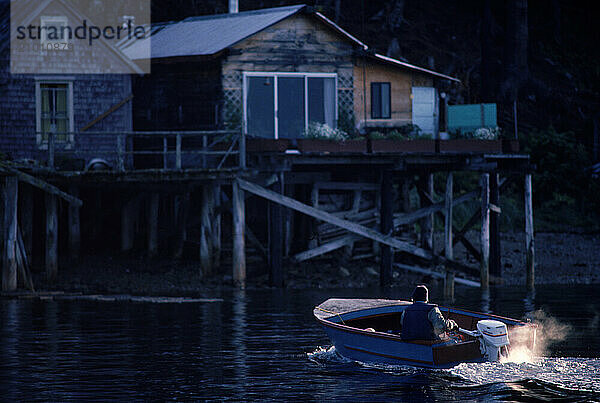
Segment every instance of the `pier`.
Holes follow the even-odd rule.
[[[150,259],[160,254],[177,260],[194,253],[202,276],[231,275],[234,285],[244,288],[247,277],[247,260],[250,255],[268,267],[271,286],[285,287],[287,264],[296,264],[334,252],[346,260],[372,259],[379,262],[381,286],[393,284],[393,267],[420,272],[424,270],[445,279],[445,293],[452,297],[455,283],[465,277],[479,279],[462,281],[486,288],[501,281],[501,250],[499,234],[500,192],[511,181],[523,182],[527,263],[527,287],[534,288],[534,252],[531,169],[528,156],[507,149],[501,140],[463,142],[461,150],[447,150],[453,140],[430,140],[422,150],[377,150],[371,140],[363,140],[364,149],[343,149],[351,144],[313,140],[320,149],[311,149],[299,142],[251,138],[238,131],[152,132],[78,133],[76,137],[94,146],[62,149],[49,137],[48,150],[30,150],[36,160],[24,162],[1,162],[2,194],[2,291],[14,291],[19,284],[32,290],[31,267],[43,267],[49,282],[56,278],[62,264],[76,263],[83,253],[143,253]],[[452,210],[459,204],[479,199],[480,206],[462,228],[455,227]],[[457,193],[454,184],[455,173],[472,172],[480,177],[479,187]],[[459,241],[480,265],[477,268],[456,262],[453,251]],[[444,225],[444,246],[442,254],[434,254],[433,237],[436,215]],[[464,235],[480,223],[480,247],[474,246]],[[434,175],[445,175],[444,188],[434,187]],[[92,161],[86,167],[81,161]]]

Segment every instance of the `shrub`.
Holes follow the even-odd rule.
[[[343,141],[349,139],[349,137],[347,133],[339,129],[334,129],[324,123],[314,122],[310,122],[308,129],[304,132],[304,137],[312,139],[322,139],[338,141]]]

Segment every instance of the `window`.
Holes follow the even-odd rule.
[[[337,115],[336,74],[306,73],[245,73],[244,113],[244,119],[247,133],[251,135],[268,138],[296,138],[301,137],[308,126],[312,122],[324,123],[333,128],[336,127]]]
[[[387,119],[391,118],[391,86],[389,82],[372,82],[371,85],[371,119]]]
[[[48,82],[38,81],[36,84],[36,95],[37,99],[36,106],[36,122],[38,145],[47,145],[48,137],[48,133],[55,132],[55,141],[58,143],[71,143],[73,139],[72,135],[73,129],[72,98],[72,82]]]

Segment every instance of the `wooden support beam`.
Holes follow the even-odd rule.
[[[209,184],[204,186],[202,190],[201,219],[200,248],[200,259],[202,272],[204,276],[210,276],[213,272],[212,227],[212,218],[214,210],[214,198],[212,185]]]
[[[22,182],[19,185],[19,196],[18,217],[19,225],[23,242],[24,252],[28,257],[32,257],[33,237],[33,194],[33,187],[26,183]]]
[[[535,259],[534,236],[533,208],[532,199],[532,175],[529,173],[525,175],[525,190],[524,194],[525,200],[525,224],[526,246],[526,285],[529,290],[535,289]]]
[[[82,206],[83,202],[79,199],[67,193],[62,191],[58,188],[42,180],[28,174],[27,174],[4,163],[0,162],[0,172],[3,171],[17,177],[19,181],[27,183],[33,186],[43,190],[47,193],[55,195],[63,199],[69,203],[74,204],[80,207]]]
[[[283,209],[280,204],[271,202],[269,205],[270,220],[269,221],[269,252],[270,256],[269,260],[270,274],[269,278],[271,286],[279,287],[283,287],[284,283],[283,262],[283,213]],[[272,185],[273,191],[278,194],[282,194],[284,190],[283,181],[283,174],[279,173],[279,180]]]
[[[446,209],[446,201],[444,200],[410,213],[397,215],[394,219],[394,227],[396,227],[407,224],[412,223],[429,215]],[[454,207],[460,204],[473,199],[477,197],[479,193],[478,191],[473,191],[460,196],[452,201],[452,206]]]
[[[313,236],[310,239],[308,243],[308,249],[315,249],[318,245],[318,222],[313,219],[310,223],[311,232]],[[314,208],[318,209],[319,205],[319,188],[316,183],[312,185],[311,196],[311,204]]]
[[[148,256],[152,258],[156,256],[158,252],[158,230],[159,208],[159,193],[151,193],[148,202],[148,209],[147,213],[148,227],[147,248]]]
[[[420,198],[420,207],[423,208],[433,204],[432,199],[434,192],[434,185],[433,174],[425,174],[420,177],[419,186],[418,186]],[[434,232],[434,214],[432,213],[424,217],[421,221],[421,247],[426,250],[433,250]],[[424,194],[428,194],[430,197],[424,197]]]
[[[9,176],[4,178],[3,195],[3,207],[4,214],[3,225],[0,225],[0,229],[4,233],[3,238],[2,252],[3,257],[2,280],[2,291],[14,291],[17,287],[17,272],[18,268],[17,253],[18,205],[18,179],[14,176]]]
[[[217,269],[221,266],[221,255],[222,245],[221,236],[222,216],[220,212],[221,200],[221,186],[216,183],[212,185],[213,187],[213,195],[214,199],[213,204],[212,247],[213,253],[213,267]]]
[[[441,279],[445,279],[445,274],[430,269],[418,268],[420,267],[411,266],[399,263],[395,263],[394,267],[405,270],[423,274],[431,276],[437,278]],[[454,281],[459,284],[466,285],[472,287],[479,287],[480,285],[479,283],[471,280],[455,277]]]
[[[245,219],[245,200],[243,191],[238,180],[234,180],[232,184],[232,194],[233,216],[232,225],[233,223],[233,279],[234,285],[241,288],[245,288],[246,280],[245,239],[244,241]]]
[[[486,173],[481,175],[481,190],[482,194],[481,199],[481,245],[480,277],[481,288],[485,290],[489,289],[489,240],[490,242],[489,233],[490,226],[489,223],[489,174]]]
[[[69,204],[68,209],[68,244],[69,258],[73,261],[78,261],[80,256],[81,235],[80,216],[80,207],[73,204]],[[79,197],[79,189],[75,186],[70,186],[69,193],[75,197]]]
[[[381,199],[380,214],[380,229],[382,234],[389,236],[393,233],[393,188],[392,171],[383,171],[380,186]],[[384,243],[381,247],[380,276],[380,286],[384,287],[391,285],[393,277],[392,276],[392,272],[393,252],[390,245]]]
[[[500,227],[500,208],[498,207],[499,203],[499,175],[495,172],[490,173],[490,250],[489,265],[490,275],[500,277],[502,276],[501,269],[501,250]]]
[[[445,274],[444,283],[444,298],[451,300],[454,300],[454,293],[455,273],[451,270],[447,270]]]
[[[337,217],[331,214],[282,195],[263,188],[255,184],[238,178],[236,181],[241,189],[252,193],[264,198],[281,204],[287,207],[320,220],[325,221],[343,228],[349,232],[371,239],[390,246],[399,250],[427,259],[432,259],[431,253],[415,246],[407,242],[402,241],[391,236],[385,235],[377,231]]]
[[[453,220],[453,176],[452,172],[448,172],[446,183],[445,204],[445,230],[444,234],[445,248],[445,257],[449,260],[453,260],[453,244],[452,240]]]
[[[289,257],[293,241],[293,233],[294,235],[293,226],[293,211],[289,209],[285,209],[283,213],[284,215],[283,222],[284,228],[284,241],[283,254],[285,258]],[[287,196],[294,195],[294,184],[285,183],[285,193]]]
[[[132,250],[134,245],[135,231],[135,220],[138,206],[136,199],[130,199],[125,201],[122,205],[121,210],[121,251],[126,252]]]
[[[186,190],[177,198],[175,218],[176,216],[175,241],[173,251],[173,257],[180,260],[183,256],[184,245],[187,235],[187,225],[190,208],[191,188]]]
[[[362,195],[362,191],[357,189],[358,190],[353,190],[353,195],[351,211],[352,214],[356,214],[359,212]],[[354,245],[354,242],[350,242],[345,248],[345,256],[351,258]]]
[[[131,100],[135,95],[131,94],[116,104],[112,106],[107,110],[94,119],[83,126],[79,131],[83,132],[87,130],[105,118],[125,104]]]
[[[30,268],[30,264],[22,236],[21,228],[17,228],[17,255],[19,258],[20,270],[23,282],[31,291],[35,292]]]
[[[329,190],[350,190],[375,191],[379,189],[378,185],[374,183],[345,182],[317,182],[313,185],[318,189]]]
[[[58,273],[58,212],[57,206],[58,202],[56,196],[52,194],[45,194],[46,214],[46,234],[45,257],[46,272],[47,280],[51,283],[56,280]]]
[[[315,248],[304,251],[297,254],[292,257],[292,260],[296,263],[311,259],[318,256],[328,253],[341,248],[361,238],[354,235],[348,235],[334,240],[321,245]]]

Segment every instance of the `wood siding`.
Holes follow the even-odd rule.
[[[354,111],[358,128],[369,127],[397,127],[412,122],[412,105],[411,94],[413,86],[434,86],[433,79],[420,74],[414,73],[408,70],[382,63],[376,63],[359,58],[354,67]],[[389,82],[391,86],[391,119],[371,119],[371,86],[372,82]]]
[[[258,71],[273,72],[338,73],[338,127],[341,120],[353,121],[353,44],[349,41],[313,17],[299,14],[288,18],[248,38],[233,46],[223,62],[222,69],[224,108],[224,118],[226,122],[240,122],[243,111],[243,72],[254,72]]]

